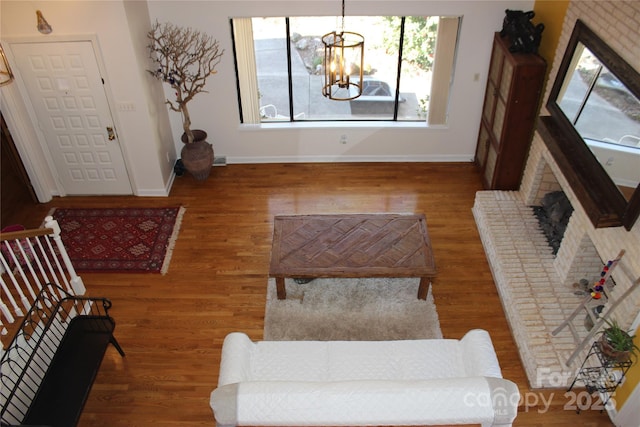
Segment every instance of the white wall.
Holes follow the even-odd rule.
[[[175,160],[175,150],[167,121],[168,114],[163,104],[149,99],[150,88],[156,84],[156,92],[162,90],[162,86],[151,76],[145,75],[141,66],[147,59],[145,35],[151,25],[146,2],[98,1],[5,1],[0,2],[0,37],[11,62],[11,44],[27,40],[40,42],[56,41],[87,36],[97,39],[99,53],[104,66],[105,90],[109,99],[120,142],[135,193],[140,195],[165,196],[171,179],[172,165],[166,159],[167,150]],[[7,122],[20,152],[32,154],[29,159],[23,159],[37,188],[40,200],[45,201],[58,193],[54,170],[50,172],[47,163],[42,161],[47,155],[41,135],[27,113],[27,95],[20,90],[22,82],[18,81],[2,88],[2,113],[9,116]],[[36,26],[36,10],[40,10],[53,29],[51,34],[43,35],[38,32]],[[118,112],[119,103],[132,102],[136,111]],[[165,140],[159,139],[163,127],[165,131]]]
[[[136,195],[167,195],[171,184],[171,167],[182,145],[178,138],[183,131],[178,113],[167,113],[160,96],[173,94],[144,72],[147,59],[145,34],[154,20],[201,29],[219,40],[225,53],[215,75],[208,80],[206,88],[209,92],[197,95],[190,105],[193,127],[207,130],[217,156],[226,156],[228,163],[329,161],[472,161],[474,154],[488,68],[493,33],[501,28],[505,8],[531,10],[534,0],[420,1],[351,0],[346,2],[346,14],[379,15],[454,15],[463,16],[450,103],[449,122],[445,128],[427,128],[425,124],[405,124],[379,123],[375,125],[336,123],[329,125],[294,124],[277,126],[240,126],[229,18],[243,16],[339,15],[340,1],[267,1],[263,0],[207,1],[150,0],[146,1],[29,1],[1,0],[0,5],[0,37],[5,47],[9,41],[25,37],[41,39],[91,33],[98,39],[106,68],[114,113]],[[28,134],[30,120],[24,111],[18,86],[12,84],[1,89],[3,111],[11,110],[9,125],[21,152],[32,152],[26,162],[34,161],[34,167],[27,165],[31,175],[35,173],[44,193],[56,194],[55,178],[41,161],[42,149]],[[41,10],[54,30],[49,36],[37,33],[35,12]],[[133,104],[136,111],[118,112],[119,103]],[[338,143],[342,134],[347,135],[348,144]]]
[[[346,1],[346,14],[379,15],[463,15],[450,108],[449,123],[445,129],[428,129],[424,123],[417,126],[384,123],[374,126],[333,123],[329,126],[315,125],[287,125],[283,128],[263,126],[244,128],[239,124],[235,75],[230,34],[229,17],[254,16],[338,15],[341,10],[339,1],[152,1],[148,4],[152,18],[180,25],[189,25],[207,32],[219,40],[225,54],[215,76],[207,84],[210,94],[197,95],[190,110],[194,127],[207,130],[217,156],[226,156],[229,163],[254,162],[334,161],[470,161],[474,156],[493,33],[501,28],[505,8],[530,10],[534,3],[529,1]],[[181,133],[180,117],[171,117],[175,138]],[[347,135],[348,143],[343,145],[339,141],[342,134]],[[480,75],[479,81],[474,81],[474,74]]]

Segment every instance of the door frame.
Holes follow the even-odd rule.
[[[24,80],[16,66],[12,68],[16,78],[13,83],[3,87],[0,94],[2,104],[8,107],[3,113],[6,121],[13,135],[16,145],[33,186],[39,201],[44,203],[50,201],[53,196],[66,196],[65,191],[58,177],[58,173],[43,134],[39,127]],[[124,161],[133,195],[138,195],[132,171],[132,163],[121,134],[117,130],[122,128],[115,107],[116,103],[114,99],[97,35],[93,34],[81,34],[77,35],[47,36],[46,39],[37,36],[25,37],[11,37],[2,40],[9,63],[16,63],[12,49],[14,45],[29,43],[90,42],[93,49],[99,71],[103,80],[103,87],[106,99]]]
[[[23,190],[27,192],[29,197],[33,203],[37,202],[37,196],[34,190],[16,147],[14,141],[3,114],[0,110],[0,138],[2,138],[1,144],[6,143],[7,152],[5,150],[5,155],[14,166],[15,172],[19,180],[24,186]]]

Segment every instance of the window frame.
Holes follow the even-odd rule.
[[[285,23],[288,99],[288,117],[284,119],[264,120],[260,115],[260,104],[257,85],[258,70],[255,64],[255,52],[245,50],[244,55],[254,57],[249,62],[249,67],[253,67],[251,75],[241,75],[239,71],[243,68],[243,60],[239,60],[237,46],[237,41],[245,37],[244,44],[248,33],[238,34],[236,23],[243,21],[251,23],[252,19],[261,17],[229,17],[234,58],[238,99],[240,125],[281,128],[296,125],[305,125],[301,127],[325,127],[324,124],[371,124],[402,125],[402,127],[423,127],[444,128],[448,127],[448,114],[452,89],[456,68],[457,53],[459,47],[462,16],[438,16],[439,20],[432,74],[436,68],[438,61],[438,45],[448,49],[447,64],[442,68],[449,71],[443,76],[449,81],[440,83],[439,87],[445,87],[437,109],[429,109],[424,119],[416,119],[398,120],[398,111],[401,98],[400,93],[400,83],[402,76],[403,53],[405,34],[405,23],[408,16],[398,16],[400,20],[400,31],[398,51],[393,112],[392,116],[378,118],[370,116],[359,118],[352,115],[347,118],[334,119],[312,118],[299,119],[295,117],[292,70],[290,16],[278,17],[284,19]],[[441,22],[446,19],[455,20],[455,28],[454,32],[449,31],[449,37],[453,34],[455,38],[453,43],[448,39],[449,43],[438,43],[441,37]],[[256,97],[246,96],[246,93],[253,84],[242,84],[245,79],[254,80]],[[432,120],[432,110],[437,110],[438,120]],[[434,78],[431,84],[431,89],[438,87],[438,83]],[[251,29],[250,38],[250,44],[254,46],[255,41]],[[246,114],[248,101],[253,114]]]

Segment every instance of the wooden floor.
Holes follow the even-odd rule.
[[[515,426],[612,426],[606,414],[596,410],[586,410],[579,414],[564,407],[573,403],[562,389],[540,392],[530,390],[496,290],[471,211],[476,190],[481,189],[480,176],[471,164],[316,164],[234,165],[214,168],[208,182],[198,182],[187,176],[177,178],[169,198],[103,197],[76,197],[60,198],[15,214],[25,226],[37,227],[51,207],[73,207],[186,206],[186,211],[168,274],[81,274],[91,296],[108,296],[113,302],[112,313],[117,323],[115,334],[127,354],[123,359],[112,347],[107,353],[83,414],[80,426],[215,426],[208,395],[216,385],[222,340],[230,331],[243,331],[256,341],[262,338],[267,277],[274,215],[345,213],[425,213],[438,271],[433,290],[444,338],[459,338],[471,328],[484,328],[491,333],[504,376],[519,384],[523,399]]]

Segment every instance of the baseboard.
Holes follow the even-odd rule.
[[[434,162],[472,162],[475,160],[468,155],[431,155],[409,156],[347,156],[342,155],[338,156],[262,156],[258,157],[246,156],[226,156],[226,164],[250,164],[273,163],[372,163],[376,162],[380,163],[385,162],[389,163]]]

